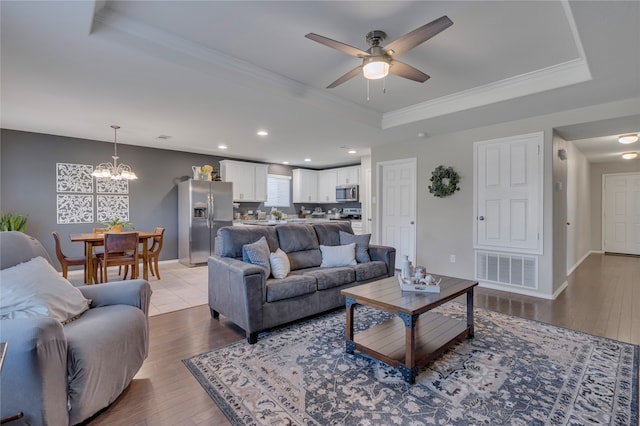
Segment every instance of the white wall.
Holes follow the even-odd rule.
[[[540,131],[545,132],[544,151],[544,253],[539,258],[539,288],[535,295],[547,298],[553,298],[566,282],[565,237],[554,246],[554,224],[566,222],[566,214],[555,213],[553,198],[553,167],[554,163],[553,140],[553,127],[601,120],[628,115],[634,113],[638,98],[536,117],[453,133],[438,135],[372,148],[372,192],[376,194],[376,166],[378,162],[416,157],[418,165],[417,182],[417,264],[424,265],[436,273],[472,279],[474,275],[473,222],[473,142]],[[440,164],[454,167],[461,177],[461,190],[447,198],[437,198],[428,192],[429,179],[432,170]],[[561,265],[554,262],[554,251],[562,254]],[[456,264],[449,262],[449,254],[456,254]],[[378,218],[374,216],[372,231],[376,232]]]
[[[592,214],[591,209],[590,164],[585,156],[571,142],[567,142],[567,211],[568,232],[567,245],[567,274],[570,274],[591,251]]]

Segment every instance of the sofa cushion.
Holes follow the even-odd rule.
[[[290,263],[287,255],[282,249],[278,248],[276,252],[269,254],[269,259],[271,267],[272,274],[274,278],[280,279],[284,278],[289,274],[290,270]]]
[[[336,268],[324,269],[317,269],[309,271],[304,271],[303,274],[312,276],[316,278],[318,290],[324,290],[355,282],[355,270],[351,267],[334,267]]]
[[[251,263],[262,267],[265,271],[265,277],[269,277],[271,273],[270,260],[270,254],[269,247],[264,236],[253,243],[244,245],[242,249],[243,261]]]
[[[343,245],[354,243],[356,244],[356,259],[358,263],[366,263],[370,261],[369,249],[369,245],[371,234],[354,235],[343,231],[339,231],[340,240],[340,244]]]
[[[316,234],[312,226],[308,224],[289,224],[285,225],[279,225],[275,226],[278,237],[278,241],[280,248],[288,254],[291,268],[291,270],[301,269],[318,266],[321,264],[322,259]]]
[[[11,319],[48,316],[64,323],[71,321],[84,312],[89,308],[90,300],[86,299],[80,291],[58,273],[44,257],[36,257],[28,261],[0,271],[1,296],[0,301],[0,319]]]
[[[352,244],[333,246],[327,246],[321,245],[320,248],[322,255],[322,260],[321,267],[334,267],[354,265],[357,263],[355,257],[355,243],[350,243]]]
[[[242,259],[242,247],[246,244],[252,243],[264,236],[269,246],[270,252],[275,252],[279,246],[276,232],[273,226],[229,226],[220,228],[215,239],[215,254],[225,257],[230,257],[238,259]]]
[[[353,232],[349,222],[343,221],[336,221],[332,222],[316,223],[313,226],[317,236],[319,245],[331,246],[340,245],[340,241],[339,232],[341,231],[352,234]]]
[[[89,309],[80,320],[72,322],[64,327],[64,332],[67,339],[68,353],[68,378],[69,424],[76,424],[97,412],[115,400],[129,384],[142,365],[147,353],[147,341],[148,330],[146,317],[142,310],[136,307],[127,305],[112,305]]]
[[[372,261],[367,263],[360,263],[352,267],[355,271],[356,281],[360,282],[369,280],[380,277],[387,277],[387,267],[384,261]]]
[[[266,302],[273,302],[316,292],[316,280],[314,276],[308,275],[291,275],[282,279],[269,279],[266,284]]]

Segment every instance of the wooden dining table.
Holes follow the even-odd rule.
[[[104,245],[104,233],[77,233],[69,235],[72,242],[83,242],[85,245],[85,251],[86,261],[84,271],[84,282],[87,284],[93,284],[93,266],[92,255],[94,247]],[[162,235],[155,232],[137,231],[139,236],[139,242],[143,247],[142,253],[143,267],[143,278],[148,281],[148,240]]]

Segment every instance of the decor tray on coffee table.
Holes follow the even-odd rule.
[[[346,298],[346,353],[353,353],[357,350],[400,370],[407,383],[414,383],[419,368],[430,362],[463,337],[472,338],[474,333],[473,316],[473,288],[478,285],[477,281],[442,276],[440,293],[422,293],[402,291],[395,276],[340,291]],[[354,336],[354,309],[357,304],[370,306],[396,315],[390,320],[361,332]],[[429,311],[466,293],[467,313],[466,322]]]

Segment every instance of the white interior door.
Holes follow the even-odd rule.
[[[542,253],[542,244],[540,238],[542,227],[542,154],[543,133],[530,134],[475,143],[476,159],[475,163],[476,229],[476,248]]]
[[[640,255],[640,173],[605,175],[603,193],[603,231],[604,251],[608,252]]]
[[[402,160],[378,163],[378,208],[380,244],[395,247],[397,263],[406,254],[415,265],[416,261],[416,189],[417,185],[416,178],[417,163],[415,158]]]

